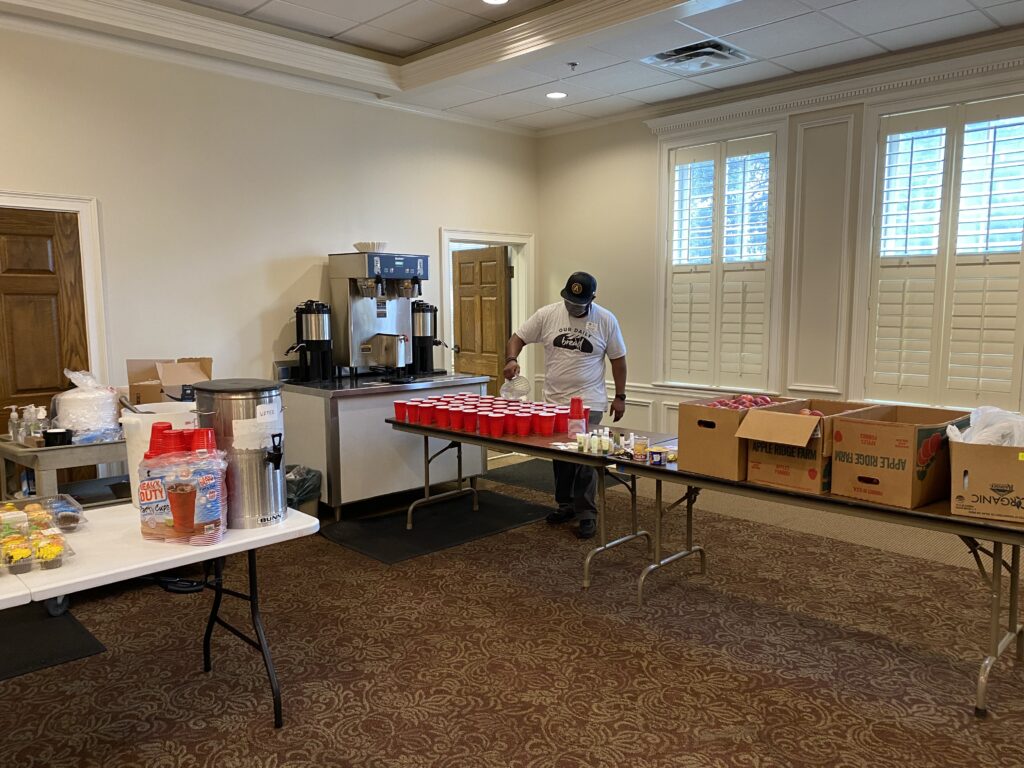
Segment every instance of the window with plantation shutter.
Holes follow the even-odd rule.
[[[764,388],[767,383],[768,316],[769,302],[768,270],[771,256],[774,135],[756,137],[676,149],[670,153],[669,275],[667,297],[666,379],[680,383],[737,388]]]
[[[872,268],[871,325],[866,394],[879,399],[971,407],[984,404],[1020,409],[1022,333],[1017,330],[1020,311],[1019,277],[1024,219],[1024,98],[1017,97],[962,104],[882,119],[876,216],[875,257]]]

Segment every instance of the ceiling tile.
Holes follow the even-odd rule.
[[[1000,25],[1007,26],[1024,23],[1024,0],[1017,0],[1017,1],[1002,4],[986,8],[986,12],[996,20]]]
[[[802,14],[807,12],[808,8],[795,0],[745,0],[742,2],[686,17],[685,22],[688,26],[698,29],[713,36],[720,36],[741,31]]]
[[[827,9],[825,13],[832,18],[862,34],[872,34],[970,11],[974,8],[965,0],[854,0],[847,3]]]
[[[566,84],[579,85],[608,95],[673,81],[677,78],[673,75],[633,62],[626,62],[566,79]]]
[[[804,71],[885,53],[885,49],[863,38],[857,38],[852,40],[837,43],[776,58],[775,62],[790,69]]]
[[[538,129],[546,129],[562,127],[566,125],[585,122],[589,119],[585,116],[562,110],[554,109],[505,121],[506,124]]]
[[[556,79],[522,67],[506,67],[497,68],[492,67],[469,73],[461,78],[467,85],[487,92],[492,95],[502,94],[517,91],[550,82]]]
[[[560,108],[600,98],[607,92],[591,89],[570,80],[556,81],[543,85],[518,91],[514,95],[519,98],[531,101],[542,107],[553,108]],[[554,91],[566,92],[566,97],[558,100],[547,99],[546,94]]]
[[[650,55],[702,41],[708,36],[704,33],[677,23],[672,17],[659,14],[654,18],[642,19],[613,27],[594,36],[592,46],[626,60],[637,60]]]
[[[239,15],[245,14],[263,4],[264,0],[190,0],[196,4]]]
[[[552,79],[556,79],[576,74],[582,74],[623,62],[623,58],[612,55],[593,47],[578,47],[565,49],[554,55],[546,50],[543,55],[527,55],[518,60],[521,66],[530,70],[547,76]],[[573,62],[577,64],[575,70],[570,70],[567,62]]]
[[[524,13],[551,0],[512,0],[504,5],[491,5],[478,0],[433,0],[437,3],[461,11],[485,18],[491,21],[498,21]]]
[[[873,35],[871,39],[891,50],[906,48],[954,38],[998,28],[995,24],[979,11],[966,13],[922,23]]]
[[[726,41],[760,58],[774,58],[808,49],[851,39],[857,37],[856,33],[818,13],[809,13],[804,15],[777,22],[725,37]]]
[[[986,7],[1008,4],[1010,0],[970,0],[974,5],[980,8],[988,8]]]
[[[842,4],[851,0],[801,0],[802,3],[813,9],[818,10]]]
[[[408,4],[412,0],[302,0],[303,5],[328,13],[337,14],[363,22],[368,21]]]
[[[510,95],[503,95],[459,106],[450,111],[483,119],[496,120],[505,120],[539,112],[545,110],[533,102]]]
[[[404,36],[368,25],[360,25],[335,37],[339,40],[374,50],[397,55],[407,55],[429,47],[429,43]]]
[[[249,14],[250,18],[271,23],[287,28],[323,36],[332,37],[357,25],[356,21],[331,15],[283,0],[272,0]]]
[[[415,1],[374,19],[373,25],[378,28],[435,43],[448,42],[489,24],[487,20],[426,0],[413,0]]]
[[[461,85],[452,85],[438,88],[428,88],[398,95],[393,99],[397,101],[442,110],[486,99],[492,97],[489,93]]]
[[[625,112],[645,106],[644,102],[621,96],[609,96],[577,104],[569,107],[569,111],[589,117],[596,118]],[[657,88],[663,86],[653,86]]]
[[[682,79],[674,82],[657,85],[631,91],[624,93],[625,97],[650,104],[682,98],[700,93],[709,93],[712,89],[708,87],[695,83],[688,79]]]
[[[753,62],[692,78],[694,82],[714,88],[724,88],[758,81],[790,74],[789,70],[770,62]]]

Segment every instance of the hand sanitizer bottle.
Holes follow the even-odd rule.
[[[596,430],[590,434],[589,449],[589,453],[596,454],[600,453],[601,442]]]
[[[10,439],[14,442],[19,442],[19,433],[20,427],[17,408],[16,404],[10,406],[6,406],[11,412],[9,416],[8,432]]]
[[[47,409],[44,407],[39,407],[36,412],[36,418],[33,424],[32,433],[33,436],[42,436],[43,432],[49,428],[49,421],[47,417]]]
[[[610,453],[611,449],[611,441],[608,428],[605,428],[601,437],[601,451],[604,455]]]

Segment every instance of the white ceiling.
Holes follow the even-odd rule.
[[[505,5],[491,5],[479,0],[192,0],[192,5],[202,5],[271,26],[327,38],[399,57],[386,64],[364,56],[349,56],[350,61],[365,62],[378,81],[354,86],[398,103],[525,129],[541,130],[576,125],[652,105],[914,47],[1024,24],[1024,0],[687,0],[683,2],[640,0],[613,3],[606,0],[510,0]],[[712,36],[750,55],[749,63],[708,73],[684,75],[640,63],[642,57],[706,40]],[[568,95],[558,102],[546,97],[555,89]],[[230,16],[212,14],[231,22],[223,27],[238,28]]]

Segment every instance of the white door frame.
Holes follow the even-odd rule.
[[[442,227],[440,231],[442,294],[439,325],[442,330],[446,343],[454,344],[454,295],[453,262],[451,248],[453,242],[483,243],[489,246],[507,246],[509,250],[509,262],[515,271],[516,277],[511,280],[510,302],[512,330],[518,327],[529,315],[534,303],[534,289],[536,277],[535,264],[535,236],[531,234],[506,233]],[[444,349],[444,368],[454,371],[454,355],[450,349]],[[523,375],[529,377],[529,355],[521,363]]]
[[[80,251],[82,266],[83,288],[86,318],[89,365],[91,371],[101,383],[107,384],[111,382],[108,357],[108,344],[105,309],[105,285],[102,261],[98,209],[98,203],[95,198],[0,190],[0,207],[74,213],[78,214]]]

